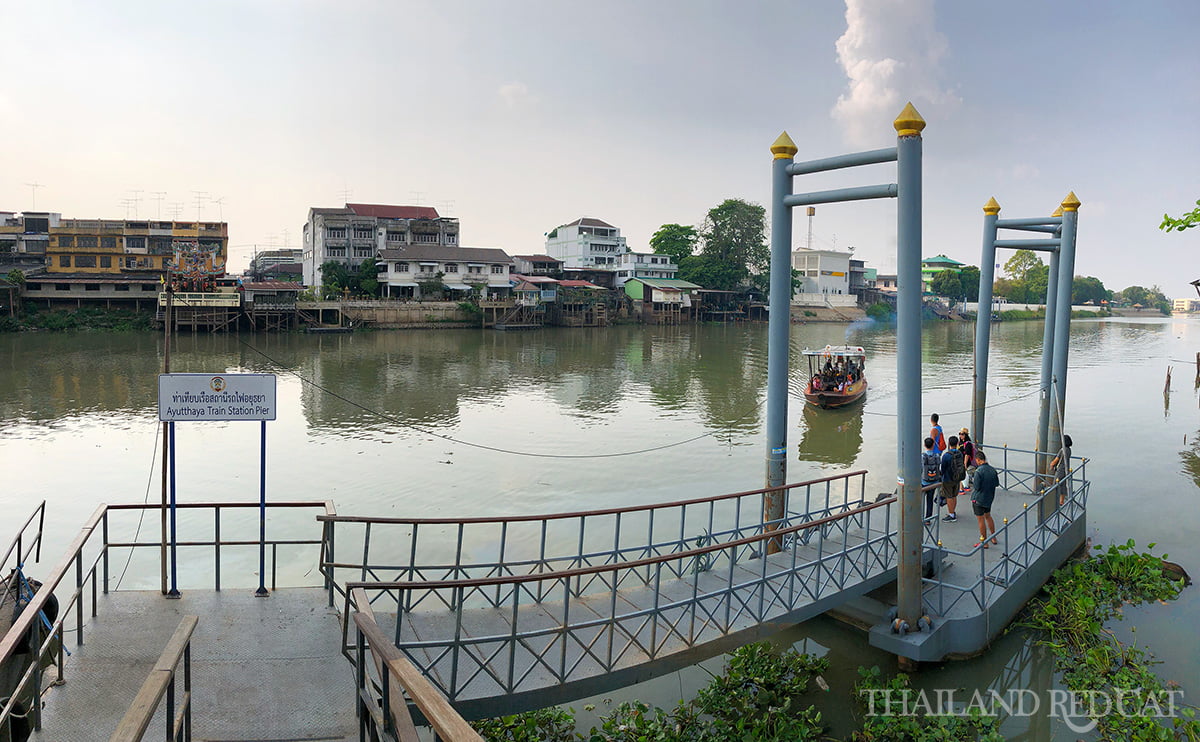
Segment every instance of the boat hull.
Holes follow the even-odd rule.
[[[833,390],[813,390],[811,383],[807,386],[804,395],[807,403],[823,409],[829,409],[841,407],[855,403],[862,399],[866,392],[868,385],[866,380],[862,379],[847,386],[843,391]]]

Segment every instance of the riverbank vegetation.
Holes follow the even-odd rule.
[[[490,742],[725,742],[734,741],[771,742],[801,742],[830,739],[818,705],[834,703],[821,676],[829,667],[827,659],[789,649],[781,651],[764,641],[741,647],[730,655],[724,670],[690,701],[682,701],[672,709],[661,709],[637,700],[622,702],[600,716],[600,723],[585,733],[576,732],[576,718],[571,710],[557,707],[476,722],[472,725]],[[894,703],[867,703],[871,697],[901,700],[909,682],[903,673],[887,679],[877,668],[860,670],[860,682],[853,688],[863,727],[848,738],[850,742],[878,742],[902,740],[917,742],[1002,742],[996,717],[979,712],[957,715],[913,715],[895,707]]]
[[[1132,539],[1124,544],[1094,547],[1097,552],[1088,559],[1071,562],[1057,570],[1019,624],[1038,632],[1040,642],[1055,654],[1057,669],[1068,689],[1089,698],[1124,699],[1120,708],[1113,709],[1110,703],[1085,706],[1103,741],[1200,740],[1200,725],[1191,706],[1174,706],[1174,717],[1167,712],[1170,687],[1153,672],[1154,659],[1146,649],[1121,642],[1104,624],[1113,619],[1121,620],[1124,606],[1176,599],[1185,584],[1184,576],[1161,556],[1137,551]]]
[[[25,307],[16,317],[0,316],[0,332],[33,331],[66,331],[89,330],[116,331],[141,331],[154,329],[155,318],[153,313],[126,309],[110,309],[98,307],[86,307],[67,309],[36,309]]]

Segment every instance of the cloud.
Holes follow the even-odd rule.
[[[933,0],[846,0],[847,29],[836,43],[838,59],[849,80],[847,92],[840,96],[831,114],[844,128],[844,139],[855,147],[877,144],[886,139],[891,123],[907,101],[913,101],[920,111],[922,104],[953,105],[958,103],[957,97],[940,86],[940,66],[948,51],[947,39],[934,28]]]
[[[528,88],[524,83],[518,82],[507,82],[499,87],[497,93],[505,105],[510,111],[520,107],[533,104],[537,102],[537,98],[531,94]]]
[[[1025,180],[1035,180],[1040,177],[1040,169],[1033,165],[1028,163],[1022,163],[1012,166],[1010,172],[1011,179],[1020,181]]]

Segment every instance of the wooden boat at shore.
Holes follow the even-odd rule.
[[[804,396],[808,403],[824,409],[841,407],[859,401],[866,393],[868,384],[865,374],[865,350],[860,346],[834,346],[828,345],[822,349],[814,350],[804,349],[803,354],[809,361],[809,379],[805,386]]]

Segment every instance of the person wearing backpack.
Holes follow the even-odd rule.
[[[942,427],[939,423],[939,415],[935,413],[930,416],[931,429],[929,436],[933,439],[935,451],[940,455],[947,449],[946,442]]]
[[[961,482],[965,479],[965,462],[962,451],[958,447],[959,441],[957,437],[952,435],[947,442],[949,447],[942,455],[940,465],[940,471],[942,486],[941,496],[946,502],[948,513],[942,520],[946,522],[957,522],[956,512],[957,498]]]
[[[925,520],[933,518],[934,497],[938,488],[930,485],[935,485],[941,481],[940,457],[934,447],[934,440],[928,436],[924,441],[924,450],[922,454],[922,468],[921,483],[925,501]]]

